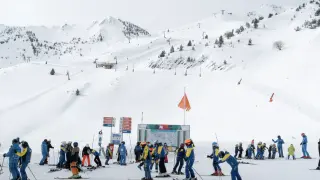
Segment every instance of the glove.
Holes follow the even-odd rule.
[[[6,157],[6,154],[3,154],[3,157]]]
[[[302,143],[299,144],[302,145]]]

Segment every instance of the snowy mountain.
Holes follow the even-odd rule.
[[[9,147],[12,138],[19,136],[23,139],[28,139],[33,146],[37,147],[43,138],[49,138],[58,143],[64,140],[76,140],[82,144],[92,142],[92,135],[102,128],[102,117],[109,116],[118,118],[128,116],[133,118],[133,128],[132,139],[136,139],[136,128],[141,118],[141,112],[144,112],[144,123],[182,124],[183,120],[183,111],[177,107],[185,86],[192,108],[186,115],[186,122],[191,125],[191,136],[196,141],[212,141],[216,132],[220,141],[248,141],[258,139],[268,142],[279,134],[289,143],[298,143],[300,133],[305,132],[309,137],[310,142],[316,141],[320,134],[316,127],[319,127],[319,91],[318,50],[320,46],[317,11],[319,7],[319,1],[313,1],[291,7],[285,7],[277,5],[263,5],[258,9],[248,9],[246,15],[227,11],[216,13],[205,19],[179,28],[165,29],[162,33],[151,36],[149,32],[132,24],[115,18],[109,17],[101,21],[95,21],[90,26],[65,25],[61,27],[13,27],[1,26],[0,45],[0,100],[0,123],[5,125],[0,127],[0,137],[7,137],[3,140],[3,147]],[[99,68],[92,62],[96,59],[107,61],[117,59],[117,67],[110,70]],[[103,128],[105,133],[104,137],[108,142],[110,129]],[[52,68],[57,72],[55,76],[48,75]],[[82,95],[78,97],[73,94],[78,88]],[[274,42],[283,42],[281,48]],[[71,81],[64,75],[69,72]],[[268,101],[274,92],[273,102]],[[31,60],[27,63],[24,62],[24,57]],[[113,131],[117,131],[118,125]]]
[[[113,17],[108,17],[99,22],[95,21],[89,28],[66,24],[60,27],[54,27],[50,28],[44,27],[16,27],[0,25],[0,66],[2,67],[11,66],[21,62],[32,61],[47,59],[58,59],[62,56],[67,55],[78,56],[82,56],[89,53],[90,47],[98,46],[104,48],[111,44],[140,37],[150,36],[150,33],[136,25]]]

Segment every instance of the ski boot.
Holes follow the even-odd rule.
[[[171,174],[178,174],[178,172],[176,171],[172,171]]]
[[[313,159],[309,156],[308,156],[306,157],[304,158],[306,159]]]
[[[142,171],[142,169],[140,165],[136,166]]]
[[[81,179],[82,178],[78,173],[77,175],[73,175],[67,179]]]
[[[178,175],[184,175],[184,173],[182,172],[178,172]]]
[[[195,177],[191,178],[191,180],[198,180],[196,179],[198,178]]]
[[[316,170],[320,170],[320,166],[319,165],[316,169]]]
[[[225,175],[221,172],[223,171],[218,171],[218,176],[223,176]]]

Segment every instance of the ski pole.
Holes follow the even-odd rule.
[[[37,179],[33,173],[29,166],[28,167],[29,170],[33,176],[35,180],[37,180]]]
[[[202,180],[203,180],[202,176],[197,172],[195,168],[192,168],[200,178]]]

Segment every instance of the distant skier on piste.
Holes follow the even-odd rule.
[[[51,143],[51,141],[49,138],[47,141],[47,150],[48,148],[47,153],[47,157],[44,164],[48,164],[48,159],[50,156],[50,149],[54,149],[54,148]]]
[[[210,175],[215,176],[222,176],[224,175],[221,170],[221,167],[219,165],[219,146],[217,142],[213,142],[212,145],[212,150],[213,150],[211,155],[209,155],[206,157],[213,159],[213,165],[212,163],[215,172],[212,174]]]
[[[103,166],[102,165],[99,155],[100,156],[99,152],[93,149],[90,150],[91,154],[95,155],[94,156],[94,162],[96,163],[97,167]]]
[[[21,153],[21,147],[20,149],[18,141],[17,139],[13,139],[12,142],[12,144],[8,152],[4,154],[3,155],[4,158],[7,157],[9,158],[9,170],[12,176],[12,179],[17,180],[15,179],[20,179],[20,174],[18,168],[18,164],[19,156],[15,153]]]
[[[272,155],[271,159],[275,159],[276,153],[277,153],[277,149],[276,144],[273,144],[272,149]]]
[[[152,180],[151,173],[150,164],[151,166],[151,156],[150,152],[149,147],[148,147],[146,142],[141,142],[141,145],[140,143],[142,150],[143,148],[143,154],[142,152],[141,159],[140,159],[143,163],[144,161],[144,165],[145,177],[141,179],[144,180]]]
[[[184,174],[181,171],[182,168],[184,164],[184,160],[186,152],[185,150],[185,146],[183,143],[179,145],[181,146],[175,151],[176,157],[176,164],[175,164],[173,169],[172,174],[176,174],[180,175]],[[178,168],[178,171],[176,171],[177,169]],[[179,168],[177,167],[179,166]]]
[[[232,156],[227,152],[225,152],[221,151],[220,153],[219,151],[219,157],[222,159],[218,162],[221,163],[226,162],[230,165],[232,169],[231,170],[231,179],[234,180],[242,180],[241,176],[240,176],[238,168],[238,164],[237,159]]]
[[[152,160],[150,168],[152,171],[154,164],[155,166],[155,172],[159,173],[158,172],[159,164],[159,159],[156,155],[156,151],[158,146],[158,142],[157,139],[154,143],[154,145],[153,149],[151,153]]]
[[[306,133],[303,133],[301,134],[302,138],[303,138],[301,143],[300,144],[302,147],[303,156],[300,158],[307,159],[311,159],[311,158],[307,150],[307,146],[308,142],[307,137],[305,134]]]
[[[283,148],[282,147],[285,142],[283,140],[279,134],[276,141],[273,139],[271,140],[275,143],[277,143],[277,144],[279,155],[280,158],[284,158],[283,152]]]
[[[235,153],[234,157],[237,158],[239,151],[239,145],[237,143],[235,146]]]
[[[197,180],[197,178],[195,176],[193,168],[193,165],[195,161],[194,147],[193,143],[191,139],[187,139],[186,141],[185,139],[185,144],[187,147],[185,158],[186,163],[185,170],[186,180]]]
[[[112,152],[110,146],[112,144],[108,144],[108,146],[106,148],[106,158],[105,165],[109,165],[109,161],[112,157]]]
[[[268,150],[268,159],[273,159],[271,158],[272,156],[272,150],[273,146],[274,145],[270,144]]]
[[[70,140],[65,147],[66,153],[66,160],[65,167],[66,169],[70,169],[71,159],[72,149],[73,151],[72,143]]]

